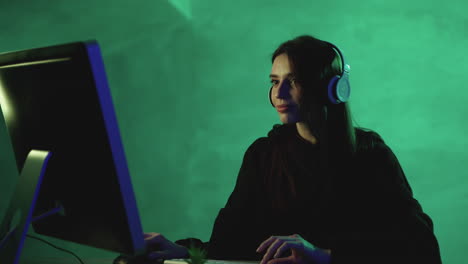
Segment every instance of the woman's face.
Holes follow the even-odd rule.
[[[271,82],[272,84],[271,99],[278,113],[282,123],[295,123],[299,121],[298,106],[301,90],[301,88],[297,82],[295,82],[295,77],[292,72],[292,68],[287,55],[283,53],[277,56],[274,60],[270,76]],[[283,105],[287,105],[287,107],[283,107]]]

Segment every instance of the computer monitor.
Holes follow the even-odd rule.
[[[43,179],[37,200],[34,205],[33,217],[46,214],[57,208],[63,208],[60,212],[34,221],[32,225],[36,233],[128,255],[141,255],[145,250],[143,233],[115,113],[99,46],[96,41],[86,41],[5,53],[0,53],[0,100],[2,111],[15,156],[17,169],[21,173],[28,154],[33,150],[49,151],[51,155],[45,167]]]

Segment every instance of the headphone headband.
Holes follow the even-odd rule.
[[[330,46],[337,52],[339,56],[341,61],[342,69],[341,75],[342,77],[345,73],[349,74],[350,70],[350,65],[346,63],[345,57],[341,51],[337,46],[330,42],[324,41],[325,42]]]

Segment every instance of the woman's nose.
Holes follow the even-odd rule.
[[[279,89],[278,93],[277,94],[277,98],[286,98],[290,96],[290,84],[288,79],[282,81],[278,89]]]

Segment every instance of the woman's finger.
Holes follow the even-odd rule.
[[[268,263],[271,259],[275,259],[280,257],[287,250],[291,249],[293,253],[298,253],[290,256],[296,259],[296,255],[303,256],[304,256],[304,248],[301,243],[301,241],[295,240],[291,240],[289,241],[281,241],[281,243],[276,244],[272,245],[262,260],[264,263],[262,264]],[[281,245],[278,248],[277,245]]]
[[[145,236],[144,241],[147,246],[150,250],[156,250],[163,249],[167,243],[165,242],[167,241],[165,237],[162,234],[158,233],[146,233]]]
[[[261,252],[267,248],[274,242],[277,240],[275,239],[280,239],[284,241],[296,240],[290,236],[271,236],[271,237],[261,243],[259,247],[257,248],[256,252]]]
[[[279,258],[285,251],[290,249],[295,257],[297,256],[295,255],[302,256],[303,256],[305,252],[304,253],[304,248],[302,244],[302,242],[295,240],[297,241],[289,241],[286,243],[285,243],[280,247],[279,247],[274,256],[274,258]]]
[[[152,232],[150,233],[144,233],[144,239],[147,240],[160,240],[164,238],[164,236],[163,235],[159,233]]]
[[[265,251],[263,250],[268,247],[272,242],[276,240],[276,236],[272,236],[267,239],[268,240],[263,241],[257,249],[256,251],[259,252]]]
[[[304,263],[299,263],[295,262],[294,258],[291,256],[284,258],[273,259],[267,262],[267,264],[302,264]]]
[[[260,264],[264,264],[271,259],[279,247],[286,243],[286,242],[280,239],[276,239],[276,241],[271,244],[267,251],[264,255]]]
[[[286,243],[283,243],[276,251],[275,255],[272,257],[276,258],[279,258],[286,250],[291,248],[291,246],[290,245],[294,242],[290,242]]]

